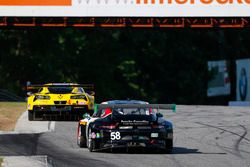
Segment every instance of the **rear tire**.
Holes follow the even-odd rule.
[[[168,139],[165,141],[166,143],[165,153],[171,153],[173,149],[173,139]]]
[[[93,152],[94,148],[95,150],[94,146],[94,142],[91,137],[91,128],[89,128],[88,133],[88,148],[90,152]]]
[[[29,121],[33,121],[34,119],[34,115],[33,110],[28,110],[28,119]]]
[[[86,148],[87,146],[86,135],[85,130],[86,132],[85,128],[86,127],[84,127],[80,125],[79,124],[78,133],[77,140],[77,144],[78,144],[80,148]]]

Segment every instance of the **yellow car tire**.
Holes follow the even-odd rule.
[[[28,117],[29,121],[33,121],[34,119],[34,115],[33,110],[29,110],[28,113]]]

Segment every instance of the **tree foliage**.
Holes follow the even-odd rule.
[[[34,83],[61,82],[94,83],[96,88],[97,101],[113,99],[144,99],[152,102],[167,103],[206,104],[206,91],[208,75],[207,72],[207,60],[225,59],[230,60],[232,67],[235,59],[250,56],[248,44],[250,32],[245,30],[187,29],[98,29],[76,29],[70,28],[44,29],[37,28],[33,29],[0,29],[0,88],[8,89],[24,97],[25,93],[24,87],[27,81]]]

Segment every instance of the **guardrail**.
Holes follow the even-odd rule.
[[[25,99],[20,97],[16,95],[15,94],[3,89],[0,89],[0,101],[17,101],[15,102],[20,101],[25,101]]]

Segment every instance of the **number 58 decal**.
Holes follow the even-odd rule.
[[[120,132],[111,132],[111,140],[120,140],[121,139]]]

